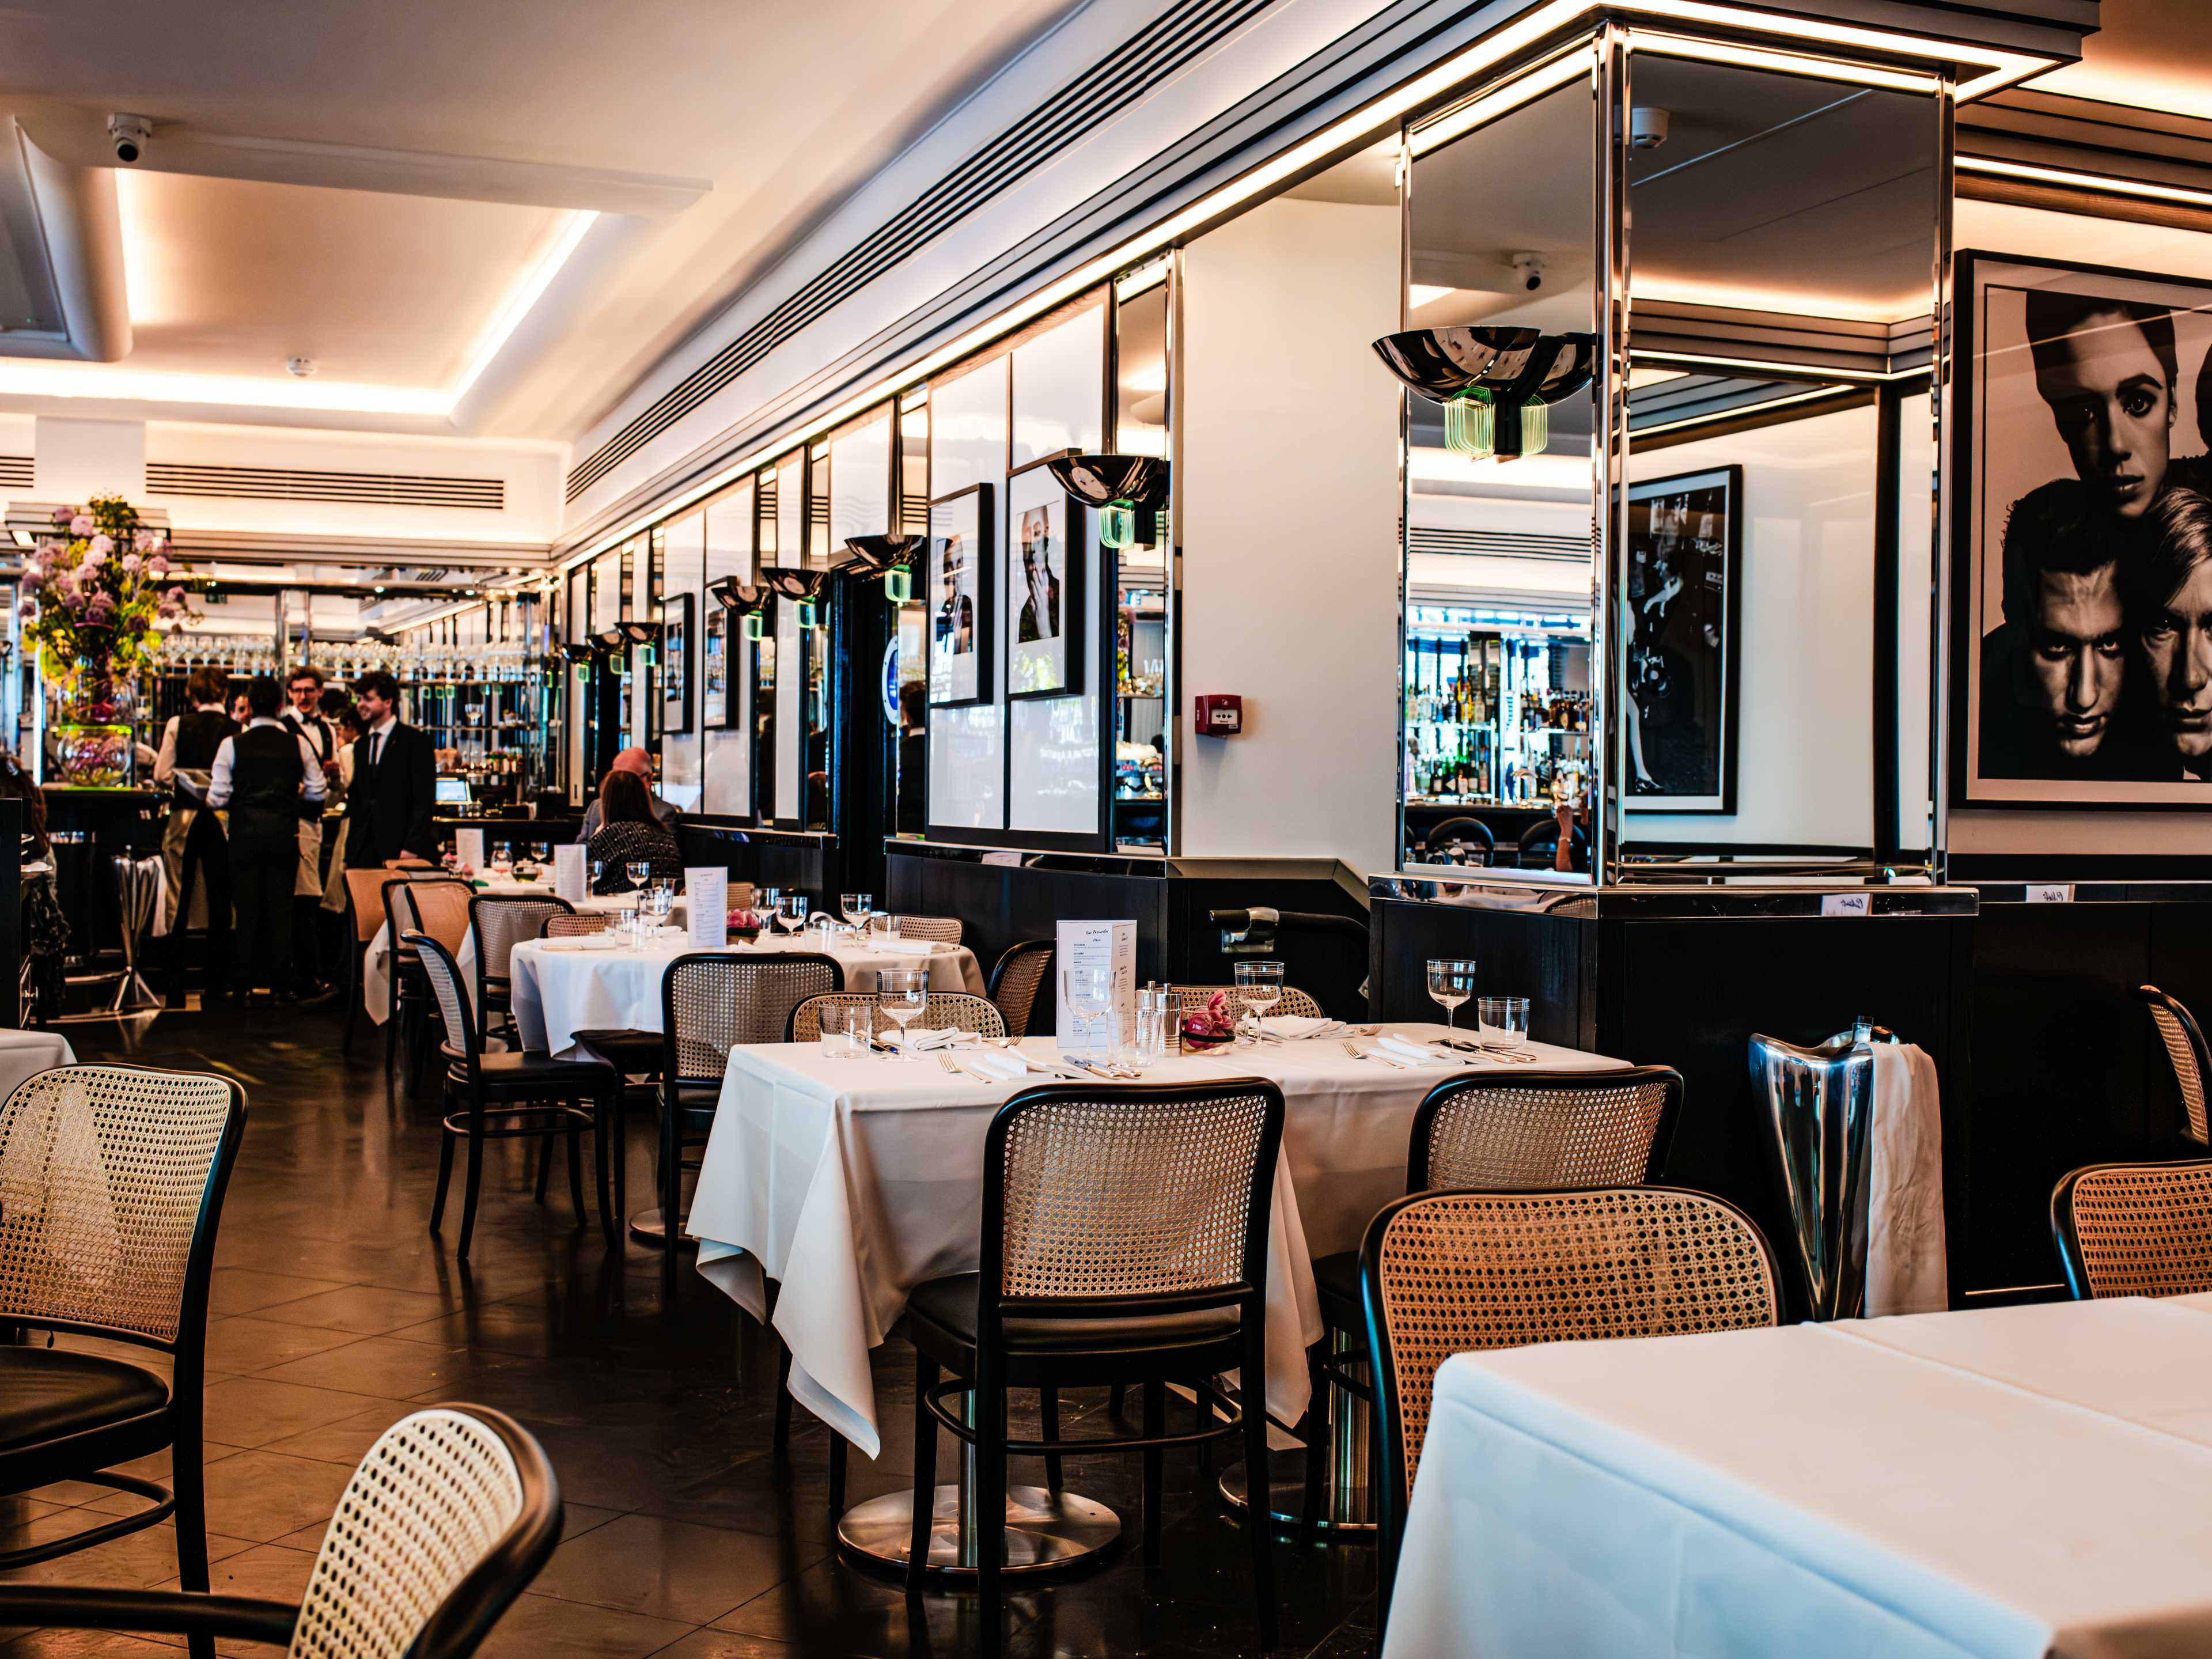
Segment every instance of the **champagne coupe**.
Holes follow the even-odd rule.
[[[1114,1007],[1114,973],[1109,965],[1071,966],[1062,971],[1063,992],[1071,1012],[1084,1027],[1085,1058],[1093,1057],[1097,1043],[1097,1021],[1110,1014]]]
[[[1242,1009],[1250,1014],[1252,1042],[1258,1042],[1263,1029],[1261,1023],[1267,1010],[1279,1000],[1284,982],[1284,963],[1276,960],[1240,960],[1234,964],[1234,977]]]
[[[649,881],[652,867],[649,860],[630,860],[624,865],[624,872],[629,884],[630,902],[628,908],[628,927],[634,941],[641,940],[643,923],[641,911],[643,892]]]
[[[809,910],[809,901],[804,894],[787,893],[781,899],[776,908],[775,917],[777,926],[787,933],[794,933],[805,924]]]
[[[844,893],[840,895],[840,910],[846,922],[855,929],[863,928],[872,908],[872,896],[866,893]]]
[[[908,1028],[911,1021],[926,1012],[929,975],[923,969],[886,969],[878,975],[878,1006],[900,1028],[896,1061],[911,1063],[919,1058],[908,1050]]]
[[[1455,1008],[1466,1003],[1474,994],[1475,987],[1476,963],[1472,960],[1451,959],[1431,959],[1426,963],[1427,986],[1430,997],[1446,1010],[1448,1029],[1455,1029]]]

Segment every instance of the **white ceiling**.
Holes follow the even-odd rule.
[[[100,411],[454,430],[440,418],[356,419],[349,410],[255,410],[258,396],[287,397],[286,356],[316,359],[316,395],[340,399],[350,385],[447,394],[509,301],[568,232],[582,239],[522,330],[459,410],[460,428],[509,437],[570,438],[802,232],[1073,7],[1071,0],[813,0],[799,6],[688,0],[20,0],[0,9],[0,92],[40,146],[79,162],[107,158],[103,122],[111,110],[148,115],[157,124],[145,159],[120,190],[135,349],[121,364],[40,366],[129,394],[150,386],[116,375],[226,375],[262,383],[174,405],[120,396]],[[53,400],[0,394],[0,405],[36,409]],[[607,209],[586,228],[574,209]]]
[[[2030,83],[2033,89],[2102,100],[2145,105],[2212,119],[2212,6],[2204,0],[2102,0],[2100,31],[2085,40],[2082,61],[2049,73]]]

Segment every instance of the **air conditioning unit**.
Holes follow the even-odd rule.
[[[0,113],[0,356],[113,362],[128,356],[132,346],[119,214],[112,168],[86,167],[59,160],[35,143],[15,116]]]

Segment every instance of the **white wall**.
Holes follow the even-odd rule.
[[[1633,455],[1628,471],[1632,483],[1740,464],[1744,476],[1736,813],[1730,816],[1628,812],[1626,840],[1863,848],[1872,845],[1872,600],[1876,412],[1869,406]]]
[[[36,417],[33,437],[35,500],[79,503],[95,495],[119,495],[136,504],[144,501],[148,441],[143,422],[41,416]]]
[[[1194,694],[1234,693],[1244,698],[1244,732],[1235,738],[1189,738],[1181,744],[1181,852],[1192,856],[1306,856],[1338,858],[1361,872],[1393,868],[1397,724],[1398,387],[1375,359],[1370,342],[1399,326],[1401,226],[1398,210],[1283,198],[1266,204],[1194,243],[1185,253],[1178,441],[1182,721],[1190,722]]]

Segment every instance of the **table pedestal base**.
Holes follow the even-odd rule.
[[[1112,1509],[1066,1490],[1057,1494],[1041,1487],[1023,1486],[1008,1488],[1004,1525],[1004,1572],[1012,1575],[1043,1573],[1073,1567],[1099,1554],[1119,1539],[1121,1526]],[[838,1541],[848,1553],[904,1571],[910,1552],[913,1522],[913,1493],[903,1491],[867,1501],[847,1511],[839,1522]],[[975,1571],[974,1535],[963,1524],[963,1492],[957,1485],[936,1487],[927,1571],[954,1579],[972,1578]]]
[[[634,1212],[628,1218],[629,1233],[634,1240],[659,1248],[662,1247],[665,1237],[665,1228],[663,1208],[656,1207]],[[678,1249],[696,1251],[698,1242],[685,1233],[678,1238]],[[679,1227],[688,1223],[688,1212],[679,1220]]]
[[[1370,1404],[1330,1382],[1328,1386],[1328,1439],[1316,1528],[1321,1534],[1370,1541],[1376,1528],[1376,1495],[1371,1477],[1373,1420]],[[1307,1450],[1301,1446],[1271,1452],[1268,1461],[1269,1516],[1282,1528],[1303,1526]],[[1226,1471],[1217,1483],[1221,1497],[1231,1509],[1242,1512],[1249,1507],[1247,1470],[1241,1462]],[[1369,1370],[1352,1338],[1338,1331],[1331,1346],[1338,1362],[1364,1374]]]

